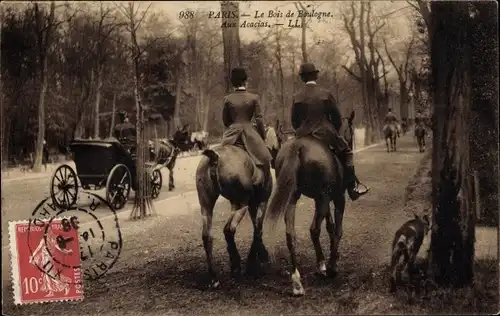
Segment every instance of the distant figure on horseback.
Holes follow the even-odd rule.
[[[384,121],[385,124],[382,131],[384,135],[384,140],[385,138],[387,148],[387,152],[394,151],[396,151],[396,139],[398,136],[398,131],[397,126],[398,122],[397,118],[394,113],[393,113],[391,108],[389,108]]]
[[[119,111],[119,117],[120,123],[115,126],[114,131],[114,137],[131,153],[135,147],[136,143],[136,127],[129,122],[128,114],[124,111]]]
[[[293,295],[304,295],[297,264],[296,248],[295,217],[296,205],[302,194],[315,200],[314,218],[309,232],[315,249],[318,272],[324,275],[335,275],[338,256],[338,248],[342,233],[342,224],[345,205],[345,189],[354,201],[368,192],[368,188],[362,191],[358,190],[358,181],[354,171],[352,147],[354,131],[353,124],[354,110],[348,118],[342,119],[337,103],[332,94],[316,84],[319,72],[312,63],[307,63],[300,66],[300,78],[306,84],[294,97],[291,115],[292,125],[296,132],[296,137],[285,142],[280,150],[276,159],[276,168],[277,186],[270,200],[266,220],[266,226],[272,227],[279,217],[284,214],[286,229],[286,241],[291,256]],[[320,242],[321,224],[325,220],[330,240],[330,259],[327,266]],[[330,201],[335,205],[334,215],[330,211]]]
[[[424,117],[420,110],[418,110],[415,119],[416,128],[415,126],[414,136],[417,138],[417,143],[419,148],[419,152],[425,152],[425,139],[427,134],[427,130],[425,118]]]
[[[247,272],[252,274],[258,271],[258,263],[268,263],[269,257],[262,240],[262,229],[263,219],[272,188],[272,178],[270,172],[271,155],[265,143],[265,129],[258,95],[246,91],[247,74],[243,68],[234,68],[231,73],[231,81],[234,91],[224,97],[223,108],[223,123],[226,128],[223,134],[221,147],[213,150],[208,148],[202,152],[204,156],[200,162],[196,174],[196,183],[199,201],[203,218],[203,242],[206,253],[210,278],[210,286],[216,288],[219,284],[212,262],[212,223],[213,209],[220,194],[231,202],[232,210],[231,214],[224,228],[224,232],[231,263],[231,274],[236,277],[241,271],[239,254],[235,243],[234,236],[238,225],[248,211],[254,226],[253,242],[248,257]]]

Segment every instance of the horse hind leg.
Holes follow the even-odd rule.
[[[214,198],[207,195],[205,199],[200,199],[201,211],[203,221],[202,236],[203,244],[206,254],[207,263],[208,269],[208,273],[210,278],[209,285],[210,288],[217,288],[220,284],[216,273],[214,269],[213,262],[213,237],[212,233],[213,211],[218,195]]]
[[[224,228],[224,233],[227,244],[227,250],[230,258],[231,270],[231,277],[239,277],[241,274],[241,258],[237,249],[234,236],[236,232],[237,227],[241,221],[244,217],[248,209],[248,205],[242,205],[232,204],[232,212]]]
[[[345,207],[345,195],[340,195],[334,202],[334,216],[335,222],[333,220],[331,212],[329,212],[326,218],[326,228],[328,232],[330,239],[330,256],[327,273],[330,276],[334,277],[337,273],[338,250],[343,231],[343,218]]]
[[[295,296],[303,296],[305,293],[303,286],[301,282],[301,278],[300,274],[298,270],[296,254],[296,240],[295,221],[295,217],[296,205],[298,198],[294,199],[289,204],[285,213],[286,236],[287,246],[289,250],[290,254],[291,262],[291,266],[292,274],[291,272],[292,286],[292,294]]]
[[[321,225],[323,221],[328,215],[330,213],[329,200],[328,196],[323,196],[315,199],[315,211],[312,223],[310,229],[310,236],[316,253],[317,265],[318,273],[323,276],[326,276],[326,264],[325,259],[321,245],[320,241]]]
[[[203,224],[202,231],[202,238],[207,260],[208,272],[210,278],[209,285],[210,288],[218,288],[220,284],[213,265],[213,236],[212,232],[213,212],[216,202],[220,194],[219,188],[215,182],[213,182],[209,174],[209,168],[208,164],[200,164],[196,173],[196,186],[200,205]]]
[[[263,220],[265,215],[265,211],[267,207],[267,203],[265,202],[259,205],[249,205],[249,211],[250,215],[253,225],[254,229],[253,238],[252,244],[248,255],[247,262],[247,274],[250,275],[257,276],[260,270],[259,263],[263,263],[265,264],[269,262],[269,255],[267,250],[262,240],[262,236]]]
[[[387,137],[385,140],[386,142],[387,152],[390,152],[390,147],[389,140]]]

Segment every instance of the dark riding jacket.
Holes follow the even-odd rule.
[[[422,114],[416,114],[415,119],[415,124],[417,124],[417,125],[425,122],[424,117]]]
[[[313,136],[329,144],[337,144],[336,140],[342,123],[342,118],[335,99],[331,93],[325,89],[320,87],[315,83],[309,83],[298,92],[294,96],[291,114],[292,127],[296,130],[296,137]]]
[[[268,165],[272,158],[265,143],[265,129],[261,110],[257,94],[250,93],[243,88],[238,88],[236,91],[224,97],[223,114],[223,123],[226,128],[223,134],[222,145],[236,145],[241,140],[245,149],[256,164],[261,166]]]
[[[386,116],[384,121],[386,125],[387,124],[396,124],[398,122],[397,118],[394,114],[393,112],[388,112]]]

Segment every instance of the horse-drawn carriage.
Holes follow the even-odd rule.
[[[191,133],[190,137],[188,132],[177,131],[173,136],[173,140],[181,151],[184,152],[195,151],[202,150],[207,148],[207,141],[208,133],[204,131]]]
[[[76,171],[66,163],[57,168],[51,180],[50,191],[54,204],[59,207],[70,207],[76,204],[79,187],[88,190],[99,190],[106,187],[106,199],[115,210],[123,208],[129,197],[131,187],[135,192],[137,188],[136,169],[136,158],[118,140],[111,138],[104,140],[75,140],[70,145],[76,167]],[[151,195],[153,199],[158,197],[162,186],[162,175],[159,168],[154,168],[151,174]],[[147,167],[155,167],[157,163],[147,162]]]

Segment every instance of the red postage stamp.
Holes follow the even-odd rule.
[[[37,220],[9,222],[10,248],[11,255],[12,277],[15,304],[22,304],[77,300],[83,299],[83,287],[80,263],[80,255],[78,233],[76,229],[66,229],[65,221],[69,220],[60,218],[49,220]]]

